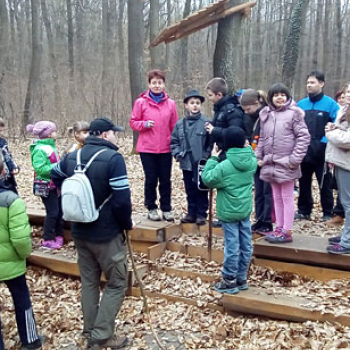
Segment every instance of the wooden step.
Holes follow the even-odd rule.
[[[350,325],[350,316],[344,314],[339,316],[332,313],[323,313],[320,311],[314,311],[307,306],[311,302],[305,298],[297,297],[289,297],[285,295],[268,295],[264,289],[251,287],[246,291],[242,291],[235,295],[225,294],[222,300],[223,305],[226,312],[241,313],[254,315],[258,315],[271,318],[297,322],[312,321],[338,323],[348,326]]]
[[[328,245],[328,238],[297,235],[293,235],[293,242],[280,244],[272,244],[263,239],[256,241],[254,245],[254,256],[261,258],[267,258],[272,260],[298,263],[302,264],[319,266],[336,269],[350,271],[350,255],[338,255],[330,254],[325,250]]]

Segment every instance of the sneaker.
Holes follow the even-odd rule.
[[[60,247],[62,247],[64,243],[64,239],[63,236],[57,236],[55,240],[58,245],[60,245]]]
[[[327,249],[328,253],[341,255],[342,254],[350,254],[350,248],[344,247],[340,244],[334,244],[336,245],[331,245],[327,247]]]
[[[336,216],[332,216],[334,217],[325,222],[325,224],[330,226],[337,225],[342,225],[344,222],[344,218],[338,215],[334,215]]]
[[[289,243],[293,241],[292,237],[292,233],[293,232],[282,229],[280,233],[278,234],[275,233],[271,235],[266,236],[265,239],[266,240],[271,243]]]
[[[54,240],[43,240],[41,246],[45,248],[52,249],[59,249],[62,247]]]
[[[23,345],[21,348],[21,350],[29,350],[42,349],[42,345],[45,343],[46,339],[44,336],[39,335],[39,339],[38,339],[35,341],[26,345]]]
[[[255,222],[255,223],[251,225],[251,231],[253,232],[257,231],[257,230],[262,224],[262,222],[260,221],[259,221]]]
[[[322,220],[324,222],[326,222],[332,219],[332,216],[330,215],[323,215]]]
[[[311,216],[309,214],[305,214],[297,213],[294,218],[296,220],[311,220]]]
[[[273,233],[274,232],[273,229],[272,225],[268,226],[269,225],[261,225],[255,232],[262,235],[269,235]]]
[[[199,216],[198,218],[197,216],[196,223],[197,225],[202,226],[206,224],[206,218]]]
[[[158,211],[157,209],[151,209],[153,210],[149,210],[148,217],[149,220],[154,221],[161,221],[161,217],[159,216]]]
[[[212,227],[217,228],[221,228],[222,226],[222,221],[218,220],[214,220],[212,223]]]
[[[328,239],[328,243],[332,245],[337,244],[339,244],[341,241],[341,236],[333,236],[335,237],[331,237]]]
[[[185,217],[184,216],[181,220],[181,223],[196,223],[196,218],[189,214],[186,214]]]
[[[239,290],[248,290],[249,288],[247,281],[248,280],[243,280],[237,279],[237,285]]]
[[[174,217],[173,213],[169,211],[170,212],[163,212],[163,220],[170,222],[173,222],[174,221]]]
[[[118,337],[113,337],[103,342],[99,342],[97,343],[90,339],[88,347],[88,349],[95,350],[105,349],[109,348],[114,349],[118,349],[123,348],[128,345],[128,340],[126,336],[120,336]]]
[[[239,288],[238,290],[236,279],[230,280],[228,280],[224,278],[222,278],[221,281],[217,282],[214,287],[214,288],[217,292],[231,294],[236,294],[239,292]]]

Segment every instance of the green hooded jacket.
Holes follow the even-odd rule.
[[[211,157],[207,163],[202,174],[202,181],[210,188],[217,188],[217,215],[219,220],[226,222],[240,221],[248,217],[252,211],[252,190],[254,177],[257,167],[257,160],[251,146],[243,148],[232,148],[227,151],[225,160],[220,163],[218,157]]]
[[[13,279],[22,275],[26,272],[26,258],[30,255],[32,246],[31,241],[31,230],[26,212],[26,208],[24,202],[18,195],[11,191],[0,189],[0,281]]]
[[[41,180],[50,181],[51,177],[50,173],[55,163],[57,163],[59,160],[58,152],[57,152],[55,144],[55,140],[50,138],[45,139],[38,139],[32,144],[30,146],[31,157],[32,165],[36,174],[36,178]]]

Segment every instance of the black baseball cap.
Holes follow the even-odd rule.
[[[91,122],[89,130],[91,135],[99,135],[103,132],[110,131],[108,130],[117,131],[124,131],[124,128],[120,126],[114,124],[110,119],[102,117],[103,118],[97,118],[95,119]]]

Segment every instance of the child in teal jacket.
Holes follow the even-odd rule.
[[[25,276],[26,268],[26,259],[31,252],[31,230],[28,219],[24,202],[16,193],[10,190],[0,181],[0,282],[4,282],[9,289],[14,303],[18,330],[22,344],[22,350],[31,349],[40,349],[42,340],[37,333],[35,321],[31,303],[30,296]],[[0,158],[0,179],[4,174],[4,164]],[[4,350],[4,343],[0,331],[0,349]],[[0,320],[0,330],[1,328],[1,318]]]
[[[59,156],[55,144],[55,140],[57,136],[56,126],[53,122],[47,121],[40,121],[32,125],[27,125],[27,131],[40,138],[34,141],[30,146],[32,165],[35,171],[33,191],[35,195],[40,196],[46,209],[46,216],[44,224],[44,228],[42,246],[51,249],[58,249],[62,247],[63,243],[62,211],[61,206],[61,199],[55,186],[51,179],[51,170],[55,164],[59,161]]]
[[[226,159],[220,163],[218,157],[223,150],[218,150],[217,145],[215,143],[211,156],[206,165],[202,174],[203,181],[208,187],[217,189],[217,218],[223,222],[224,238],[224,260],[222,272],[222,278],[220,282],[216,283],[215,290],[223,293],[236,294],[240,290],[248,289],[247,278],[248,271],[252,250],[252,239],[250,217],[252,209],[252,191],[254,176],[257,166],[257,161],[254,152],[250,146],[245,147],[246,143],[244,131],[238,127],[232,126],[225,130],[224,135],[224,151],[226,151]]]

